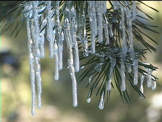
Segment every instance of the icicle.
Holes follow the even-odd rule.
[[[79,72],[80,67],[79,58],[78,44],[76,40],[76,34],[77,28],[75,18],[75,13],[76,15],[74,7],[72,7],[72,11],[74,15],[73,19],[72,17],[71,27],[71,31],[72,39],[74,46],[74,57],[75,61],[74,59],[75,72]]]
[[[91,97],[89,98],[87,98],[87,103],[90,103],[91,101]]]
[[[122,54],[121,61],[121,81],[122,79],[121,84],[121,91],[125,91],[126,90],[125,81],[125,66],[124,61],[125,63],[125,58],[124,54]]]
[[[39,35],[40,36],[40,58],[44,58],[45,57],[45,52],[44,52],[44,34],[45,34],[45,30],[42,31]],[[43,21],[45,23],[45,21],[44,21],[45,19],[43,18],[43,16],[41,16],[41,21]],[[42,23],[41,28],[43,28],[44,25]],[[44,20],[43,19],[44,19]]]
[[[89,5],[88,3],[88,12],[90,24],[91,36],[91,53],[94,54],[95,52],[95,38],[97,34],[97,23],[96,16],[95,5],[95,1],[88,1]]]
[[[71,56],[69,57],[71,57],[69,60],[68,58],[68,63],[70,67],[69,68],[72,81],[72,85],[73,99],[73,106],[76,107],[77,107],[78,103],[77,96],[77,84],[75,74],[74,66],[72,65],[72,54],[70,54]],[[72,53],[72,51],[69,52]]]
[[[85,57],[89,56],[88,45],[87,37],[83,37],[83,56]]]
[[[86,57],[89,55],[88,47],[88,43],[86,35],[86,23],[85,14],[83,10],[83,16],[82,14],[83,20],[83,24],[84,28],[83,31],[83,56]]]
[[[126,64],[128,73],[132,73],[131,72],[132,68],[131,70],[131,65],[132,64],[128,63]]]
[[[34,57],[33,54],[31,52],[29,53],[29,62],[30,62],[30,78],[31,78],[31,89],[32,89],[32,110],[31,110],[32,115],[35,115],[35,100],[36,100],[36,93],[35,93],[35,71],[34,71],[34,63],[33,60],[34,60]],[[29,49],[29,50],[31,50]],[[30,41],[30,40],[29,40]],[[30,42],[29,43],[30,43]]]
[[[127,20],[128,32],[129,40],[130,48],[130,52],[131,60],[134,61],[135,56],[134,51],[133,42],[133,38],[132,27],[132,23],[131,12],[128,7],[124,10],[126,10]]]
[[[133,62],[134,75],[134,85],[137,85],[138,83],[138,59],[135,59]]]
[[[95,1],[88,1],[89,5],[88,3],[88,11],[89,19],[90,23],[91,33],[94,34],[95,37],[97,34],[97,23],[96,14],[95,5]]]
[[[73,105],[75,108],[78,104],[77,97],[77,84],[75,75],[75,71],[73,61],[72,45],[72,41],[70,40],[72,40],[70,32],[70,27],[68,18],[66,18],[65,21],[64,25],[65,27],[65,34],[68,50],[69,48],[69,55],[68,64],[71,77],[72,81],[72,85],[73,99]]]
[[[107,9],[107,2],[105,1],[101,1],[100,0],[101,4],[102,13],[106,13]]]
[[[107,85],[107,90],[110,91],[111,91],[111,79],[109,79]]]
[[[147,74],[147,87],[150,88],[151,86],[152,81],[151,78],[152,73],[152,69],[146,68]]]
[[[126,39],[125,35],[126,37],[125,30],[125,22],[124,9],[122,6],[123,5],[120,5],[121,15],[120,29],[122,29],[122,44],[123,42],[122,47],[122,51],[125,55],[127,52],[127,46]]]
[[[56,1],[56,6],[55,4],[56,12],[56,25],[59,27],[60,26],[59,13],[59,5],[60,1]],[[61,28],[58,28],[58,30],[61,29]]]
[[[38,9],[37,11],[38,7],[39,1],[32,1],[33,9],[33,14],[34,28],[33,26],[34,32],[34,36],[33,34],[34,38],[35,48],[37,58],[38,57],[40,57],[40,52],[39,47],[38,43],[39,45],[39,39],[40,41],[39,36],[39,22]]]
[[[27,26],[27,30],[28,44],[29,59],[30,69],[30,78],[31,82],[32,96],[32,106],[31,113],[34,117],[35,113],[35,101],[36,97],[35,90],[35,78],[34,63],[34,58],[32,50],[33,44],[31,36],[30,27],[30,21],[28,16],[25,17],[27,17],[26,22]]]
[[[144,75],[141,74],[141,78],[140,85],[140,91],[143,93],[144,92],[143,87]]]
[[[133,10],[132,14],[133,12],[132,21],[134,21],[135,20],[137,15],[136,7],[136,3],[137,2],[133,1]]]
[[[91,54],[94,54],[95,52],[95,44],[96,46],[95,40],[95,36],[93,35],[91,35]]]
[[[54,38],[53,35],[54,37],[53,32],[53,24],[52,17],[53,11],[50,9],[52,9],[51,5],[51,1],[46,1],[47,7],[46,6],[47,14],[47,39],[49,42],[49,57],[52,58],[54,57],[53,50]]]
[[[63,54],[62,55],[63,50],[63,46],[64,34],[63,34],[61,25],[59,17],[60,17],[59,12],[59,7],[60,1],[56,1],[56,6],[55,4],[56,11],[55,9],[56,13],[56,29],[58,37],[58,48],[57,46],[58,50],[57,55],[54,56],[56,57],[55,61],[58,62],[58,68],[57,66],[56,70],[55,74],[56,72],[55,79],[56,80],[60,77],[57,77],[59,73],[58,74],[58,70],[62,70],[63,66],[62,56]]]
[[[101,6],[102,8],[101,1],[96,1],[96,6],[97,18],[98,28],[97,26],[98,30],[98,42],[101,43],[103,42],[103,37],[102,34],[103,36],[103,32],[102,21],[103,21],[102,18],[103,18],[102,14],[102,10]]]
[[[103,91],[101,96],[98,108],[101,110],[104,108],[104,91]]]
[[[116,59],[111,57],[110,60],[110,69],[108,77],[107,90],[110,91],[111,89],[111,80],[113,72],[114,67],[116,64]]]
[[[41,60],[39,58],[35,58],[36,62],[35,60],[36,64],[36,70],[35,68],[36,72],[36,78],[37,84],[38,98],[38,108],[41,108],[41,99],[42,89],[41,76],[41,69],[39,60]]]
[[[108,45],[109,43],[109,36],[108,23],[107,18],[106,21],[104,25],[104,29],[106,41],[106,43],[104,44]],[[106,18],[106,17],[105,16],[105,18]]]
[[[54,78],[55,80],[59,80],[59,67],[58,54],[58,47],[55,39],[54,45],[54,49],[55,63],[55,74]]]
[[[110,37],[113,37],[114,35],[112,29],[112,24],[109,24],[110,32]]]
[[[32,98],[32,104],[31,113],[34,117],[35,113],[35,102],[36,98],[35,87],[35,77],[34,62],[34,56],[33,52],[34,54],[33,49],[34,45],[33,44],[33,39],[31,35],[32,35],[31,29],[30,25],[31,27],[31,23],[30,18],[32,18],[33,15],[32,6],[31,2],[29,2],[24,5],[24,9],[23,12],[25,12],[24,15],[26,18],[27,31],[28,45],[29,58],[30,70],[30,74],[31,88],[32,96],[31,94]]]
[[[156,89],[156,81],[153,81],[152,84],[152,88],[151,86],[152,90],[154,90]]]
[[[43,58],[45,57],[44,46],[44,36],[45,32],[44,29],[42,33],[40,33],[40,57]]]
[[[118,1],[113,1],[113,6],[114,10],[118,10],[119,5]]]
[[[63,52],[63,45],[64,37],[64,33],[62,32],[60,36],[61,36],[59,40],[58,48],[58,52],[59,54],[58,53],[59,63],[59,70],[62,70],[63,66],[63,58],[62,60]]]

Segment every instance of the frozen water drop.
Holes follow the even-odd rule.
[[[156,81],[153,81],[152,84],[152,88],[151,86],[152,90],[155,90],[157,85],[156,86]]]
[[[101,110],[104,109],[104,93],[103,91],[100,99],[98,108]]]
[[[89,98],[87,98],[87,103],[90,103],[91,101],[91,97]]]
[[[92,79],[92,75],[90,76],[89,77],[89,84],[90,84]]]

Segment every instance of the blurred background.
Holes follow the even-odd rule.
[[[48,59],[48,43],[46,49],[46,58],[41,59],[42,79],[43,92],[42,95],[42,108],[40,109],[36,108],[36,115],[34,116],[31,115],[31,91],[30,80],[29,67],[27,45],[27,40],[26,29],[22,30],[16,38],[13,36],[11,37],[9,36],[11,32],[7,32],[3,35],[1,35],[0,60],[1,80],[1,122],[162,122],[162,55],[161,57],[162,52],[162,1],[143,1],[148,5],[159,10],[159,13],[156,12],[143,5],[138,5],[141,9],[154,18],[154,21],[149,21],[148,25],[149,24],[159,26],[155,30],[161,34],[155,34],[149,33],[160,45],[154,45],[157,49],[157,53],[149,53],[146,55],[147,61],[157,67],[159,67],[157,71],[153,72],[154,75],[159,78],[156,91],[153,91],[145,86],[147,85],[144,83],[144,93],[147,99],[142,99],[130,88],[129,93],[132,103],[131,105],[127,105],[123,104],[118,92],[114,89],[111,95],[110,103],[106,104],[103,110],[98,110],[98,102],[99,98],[94,95],[92,99],[91,103],[87,103],[86,99],[88,91],[89,90],[84,83],[79,86],[78,91],[78,96],[79,106],[75,108],[72,105],[71,79],[67,68],[64,68],[64,70],[60,71],[60,77],[59,81],[54,81],[54,59]],[[64,60],[64,67],[66,64],[66,60]],[[64,56],[66,57],[66,52]]]

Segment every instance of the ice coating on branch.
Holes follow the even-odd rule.
[[[92,80],[92,76],[93,75],[89,76],[89,84],[90,84]]]
[[[153,70],[152,69],[146,68],[145,67],[147,74],[146,78],[147,76],[147,86],[148,88],[151,87],[152,83],[152,79],[151,81],[152,75],[151,77]]]
[[[138,59],[136,59],[133,61],[133,65],[134,77],[134,81],[133,81],[135,86],[136,85],[138,84]]]
[[[125,65],[124,61],[125,63],[125,58],[124,54],[122,54],[121,61],[121,91],[125,91],[126,90],[125,79]]]
[[[144,92],[143,87],[144,75],[141,74],[140,87],[140,91],[143,93]]]
[[[100,99],[98,108],[101,110],[104,108],[104,91],[103,91],[101,96]]]
[[[43,31],[39,33],[40,39],[40,58],[44,58],[45,57],[44,44],[44,40],[45,30],[43,30]],[[41,16],[41,22],[42,20],[45,24],[45,22],[46,18],[45,20],[43,16]],[[42,23],[41,25],[41,29],[42,29],[44,25]]]

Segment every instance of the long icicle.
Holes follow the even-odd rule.
[[[34,52],[35,68],[35,73],[37,85],[38,96],[37,100],[38,98],[37,104],[38,102],[38,108],[41,108],[41,100],[42,88],[41,73],[40,59],[40,55],[39,44],[41,43],[39,31],[39,22],[38,9],[37,11],[38,7],[39,1],[32,1],[33,9],[33,25],[32,29],[35,31],[32,31],[32,34],[34,38],[34,44],[35,48]]]
[[[71,20],[71,32],[72,38],[74,49],[74,62],[75,72],[79,72],[80,68],[79,57],[78,44],[76,38],[77,27],[76,20],[76,11],[74,7],[75,6],[72,6],[71,11],[73,16]]]
[[[35,101],[36,97],[35,90],[35,78],[34,63],[34,57],[32,49],[33,43],[33,41],[31,37],[30,24],[30,17],[29,19],[30,15],[31,14],[26,14],[25,17],[26,17],[27,31],[28,45],[29,58],[30,70],[30,75],[31,85],[32,99],[32,104],[31,113],[34,117],[35,113]],[[25,5],[25,9],[23,10],[28,11],[29,6],[30,8],[30,3],[27,5]]]
[[[96,6],[97,18],[98,28],[97,26],[98,30],[98,42],[101,43],[103,42],[103,30],[102,23],[103,19],[102,10],[103,12],[102,7],[102,3],[101,5],[102,1],[96,1]]]
[[[76,107],[77,107],[78,103],[77,96],[77,83],[75,75],[74,63],[73,59],[72,46],[72,39],[70,31],[70,26],[68,18],[67,18],[63,21],[65,21],[65,25],[64,23],[65,29],[65,35],[68,48],[69,52],[68,66],[69,68],[70,74],[72,81],[72,87],[73,101],[73,106]]]

